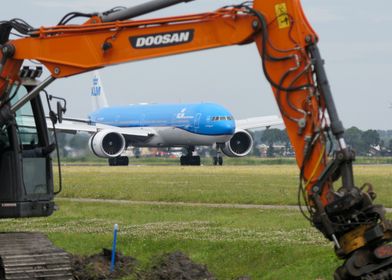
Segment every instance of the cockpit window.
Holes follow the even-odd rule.
[[[235,119],[231,116],[213,116],[215,117],[211,117],[211,121],[218,121],[229,120],[233,120]]]

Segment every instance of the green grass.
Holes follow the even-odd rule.
[[[330,279],[334,270],[340,263],[334,255],[331,243],[326,241],[296,210],[274,210],[219,208],[159,205],[142,205],[99,202],[72,202],[68,200],[58,199],[60,211],[47,218],[9,220],[0,220],[0,231],[38,231],[47,233],[54,243],[72,253],[88,255],[99,252],[102,247],[110,247],[113,224],[118,223],[120,227],[118,246],[123,253],[137,258],[140,262],[140,268],[147,267],[152,256],[180,250],[189,255],[194,261],[205,264],[221,280],[235,279],[242,275],[251,276],[253,280],[298,279],[311,280]],[[63,170],[64,188],[61,197],[80,198],[101,198],[145,201],[227,203],[278,204],[296,204],[296,189],[298,178],[298,171],[295,165],[262,165],[257,166],[226,166],[220,167],[140,166],[118,167],[96,166],[65,166]],[[367,166],[355,166],[356,182],[360,185],[365,182],[373,182],[379,197],[377,201],[392,207],[392,167],[387,165],[379,166],[375,165]]]
[[[151,257],[158,254],[180,250],[189,255],[194,261],[205,264],[220,279],[233,279],[246,274],[254,279],[330,279],[331,273],[340,262],[335,258],[331,245],[296,211],[282,210],[226,209],[195,207],[121,205],[106,203],[80,203],[60,201],[60,210],[51,217],[0,221],[0,231],[13,231],[17,230],[46,232],[56,245],[76,254],[92,254],[100,251],[102,247],[110,247],[113,223],[118,223],[120,227],[117,247],[124,253],[136,257],[141,263],[141,267],[146,266]]]
[[[102,248],[111,246],[111,234],[114,222],[119,224],[118,248],[127,255],[136,257],[140,262],[140,268],[146,267],[151,257],[164,253],[180,250],[189,255],[194,261],[205,264],[220,279],[234,279],[239,276],[247,275],[255,279],[331,279],[332,272],[340,263],[334,255],[331,243],[327,242],[297,211],[281,210],[232,209],[178,206],[155,206],[106,203],[101,202],[85,203],[62,201],[58,202],[61,210],[47,218],[9,220],[0,220],[0,231],[38,231],[46,233],[55,244],[72,253],[88,255],[99,252]]]
[[[119,167],[97,166],[63,166],[63,179],[64,189],[60,197],[74,197],[117,199],[144,201],[194,202],[213,203],[269,204],[282,205],[296,205],[297,199],[298,170],[295,165],[285,165],[260,166],[187,167],[175,166],[139,166]],[[372,183],[378,195],[377,202],[383,204],[388,207],[392,207],[392,166],[384,165],[375,165],[363,166],[355,166],[356,183],[359,187],[366,182]]]

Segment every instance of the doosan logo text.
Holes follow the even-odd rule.
[[[180,31],[163,33],[146,35],[140,36],[130,37],[129,39],[133,48],[137,49],[144,48],[153,48],[164,47],[182,44],[187,43],[192,41],[194,36],[194,30],[182,30]]]

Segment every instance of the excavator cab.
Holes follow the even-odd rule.
[[[0,185],[0,218],[35,217],[52,215],[54,208],[54,192],[51,153],[54,149],[54,145],[50,143],[43,106],[41,100],[40,95],[38,94],[15,112],[15,117],[8,122],[0,125],[0,178],[2,178]],[[13,86],[10,93],[11,98],[10,107],[23,96],[35,88],[38,83],[35,79],[22,79],[21,86]]]

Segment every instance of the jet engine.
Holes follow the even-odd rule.
[[[89,142],[89,148],[96,156],[106,158],[116,158],[122,154],[126,147],[126,142],[124,137],[122,134],[108,130],[101,130],[90,137]]]
[[[245,130],[237,130],[231,139],[225,143],[221,145],[221,149],[223,153],[227,156],[232,157],[240,157],[245,156],[250,153],[251,150],[253,146],[253,138],[251,134]]]

